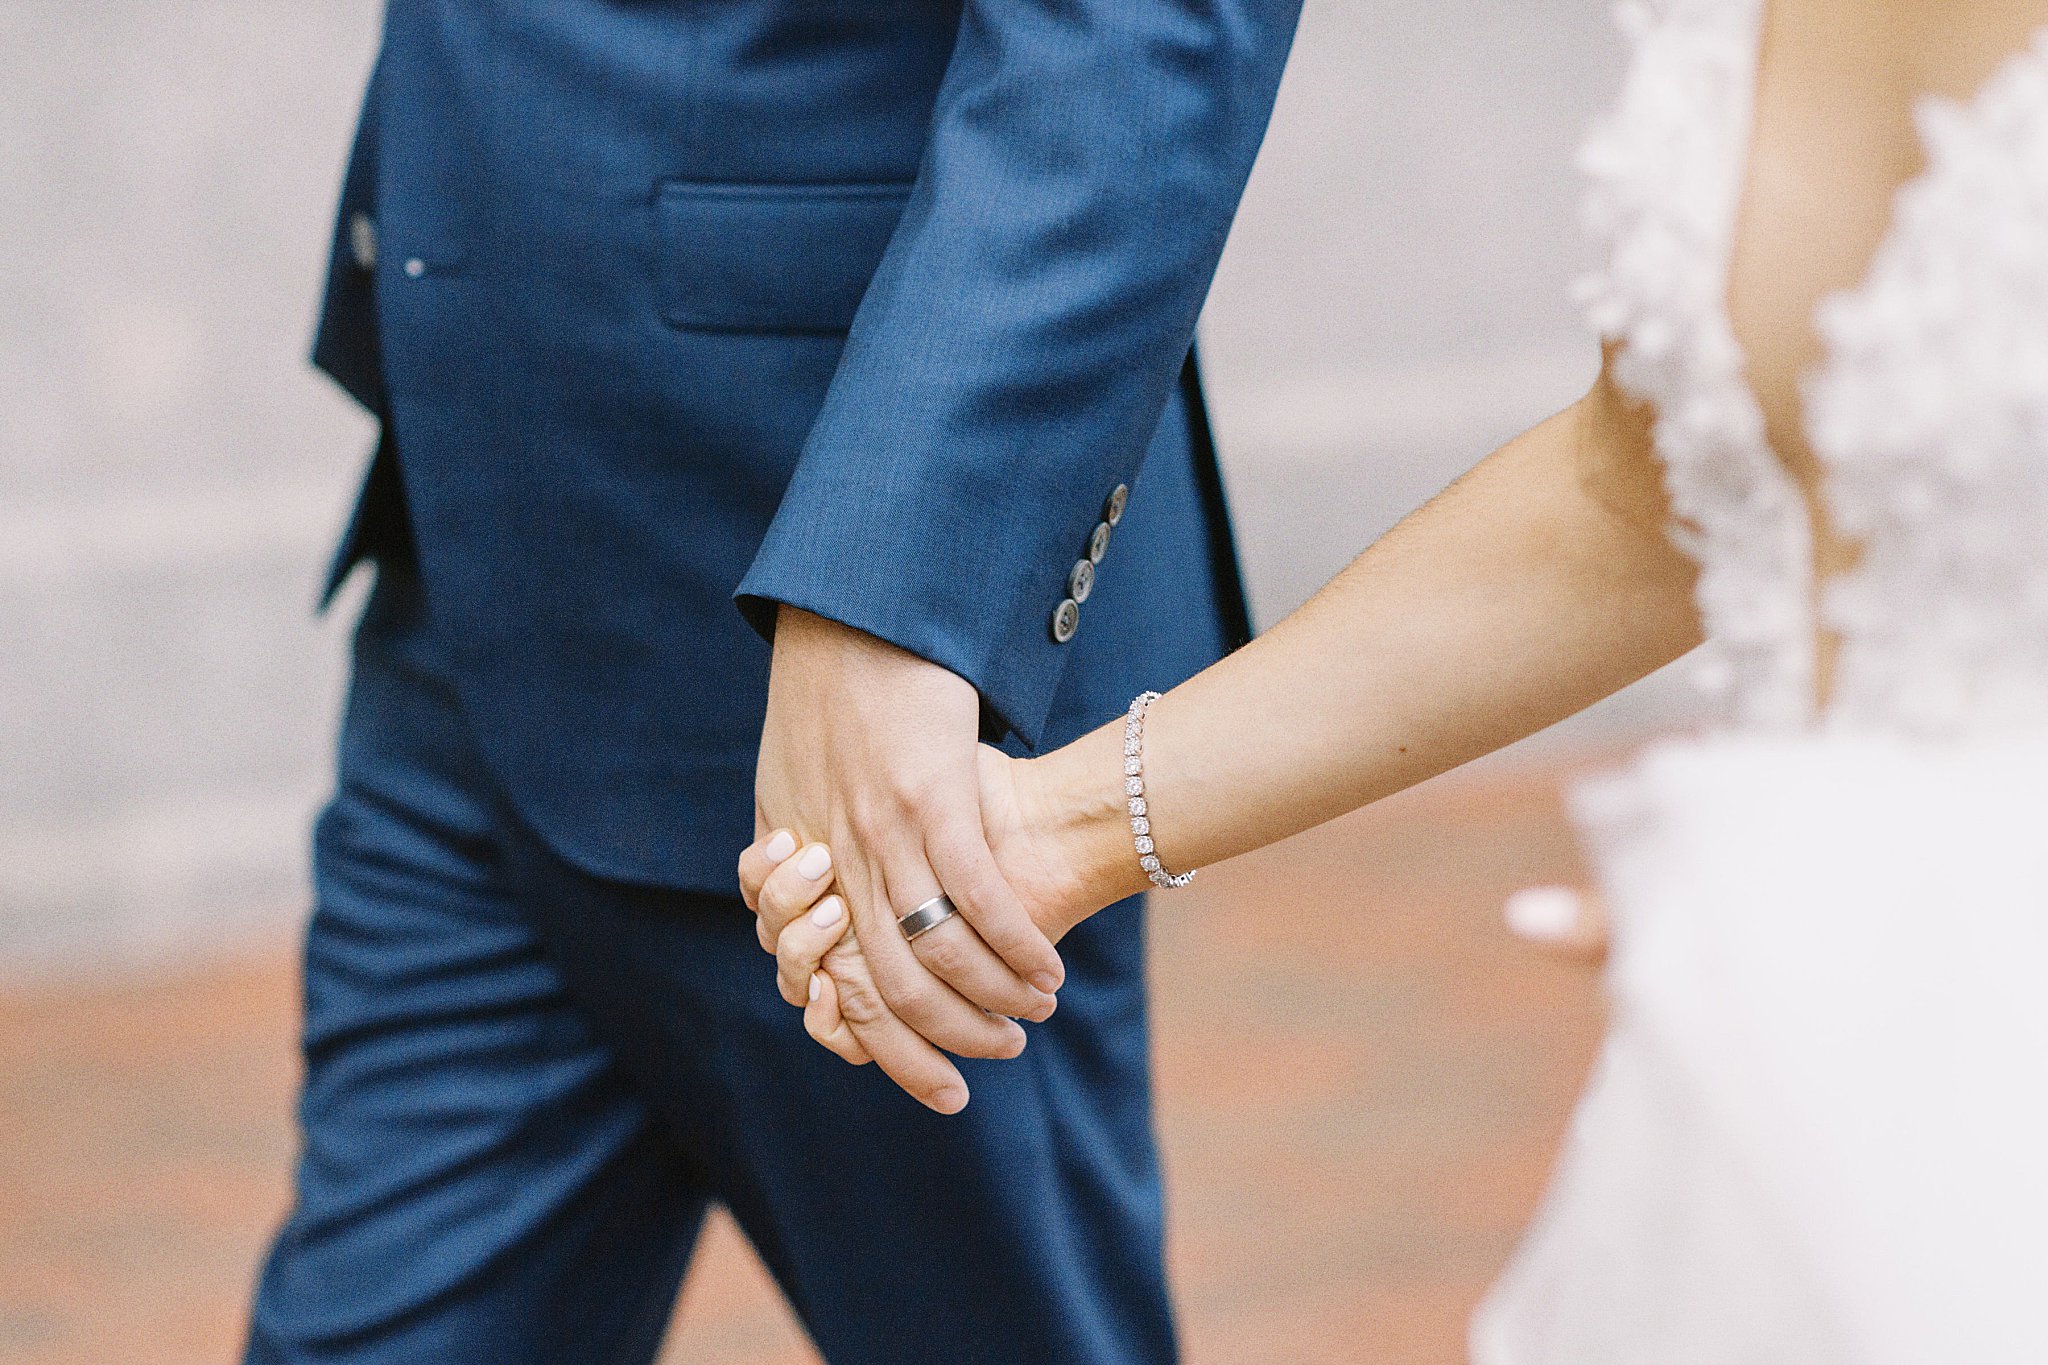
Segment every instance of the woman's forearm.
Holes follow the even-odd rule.
[[[1364,553],[1310,601],[1259,640],[1170,692],[1152,707],[1145,735],[1145,776],[1154,839],[1168,869],[1202,866],[1284,838],[1524,737],[1581,709],[1687,651],[1701,638],[1692,600],[1693,566],[1664,534],[1666,508],[1644,412],[1629,405],[1604,377],[1585,399],[1499,450]],[[1023,786],[1085,877],[1106,897],[1143,889],[1124,810],[1121,722],[1028,765]]]

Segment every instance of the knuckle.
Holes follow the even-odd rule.
[[[890,831],[897,827],[897,817],[891,801],[887,797],[865,790],[848,799],[847,818],[857,845],[870,848]]]
[[[968,945],[959,934],[942,932],[947,926],[941,926],[941,932],[922,935],[912,943],[913,952],[933,972],[950,978],[961,974],[972,965],[973,957]]]
[[[893,792],[893,804],[900,813],[915,816],[936,816],[944,811],[938,786],[932,779],[908,779],[896,785]]]
[[[938,991],[925,984],[905,985],[892,995],[888,1003],[900,1017],[919,1031],[928,1035],[942,1024],[942,997]]]
[[[801,1007],[809,1002],[809,989],[814,970],[807,963],[781,963],[779,967],[777,979],[783,995],[793,1005]]]
[[[779,945],[800,923],[800,917],[806,908],[805,903],[785,895],[771,900],[764,897],[761,919],[770,929]]]
[[[985,920],[1000,923],[1008,907],[1003,903],[997,886],[987,874],[975,870],[959,876],[960,888],[955,897],[963,911],[979,921]]]
[[[881,1022],[889,1013],[888,1007],[871,981],[863,977],[854,981],[835,976],[835,984],[838,990],[839,1012],[848,1023],[858,1027],[870,1026]]]
[[[1039,956],[1034,935],[1026,928],[999,914],[976,924],[977,930],[994,951],[1007,958],[1020,956],[1031,960]]]

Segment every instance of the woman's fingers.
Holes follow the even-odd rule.
[[[760,891],[768,878],[797,848],[797,839],[789,830],[778,830],[764,838],[758,838],[741,853],[738,865],[738,876],[742,898],[749,909],[758,912]]]
[[[744,895],[751,872],[755,883],[751,904],[758,916],[757,935],[766,951],[772,953],[783,930],[797,918],[812,909],[833,883],[833,858],[828,846],[816,842],[791,853],[795,837],[779,832],[755,850],[751,848],[742,859],[742,883]]]
[[[825,896],[808,912],[790,922],[777,941],[776,953],[779,989],[785,1001],[796,1006],[806,1006],[811,983],[821,970],[823,957],[846,933],[849,922],[844,899],[837,894]]]
[[[817,1042],[852,1065],[867,1065],[873,1059],[846,1024],[839,1008],[837,987],[829,973],[818,969],[807,981],[804,1020],[807,1033]]]

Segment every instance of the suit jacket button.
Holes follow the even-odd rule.
[[[369,271],[375,268],[378,257],[378,241],[375,223],[366,213],[357,212],[351,215],[348,226],[348,235],[351,253],[359,269]]]
[[[1061,601],[1053,614],[1051,622],[1051,633],[1054,641],[1062,645],[1072,640],[1077,632],[1080,613],[1079,605],[1072,597]]]
[[[1120,483],[1109,495],[1103,508],[1103,521],[1113,528],[1119,523],[1127,505],[1130,490],[1127,484]]]
[[[1105,556],[1111,537],[1111,525],[1107,520],[1096,525],[1090,537],[1087,549],[1087,558],[1091,563],[1099,565]]]
[[[1084,558],[1075,563],[1070,571],[1068,582],[1068,594],[1077,604],[1086,602],[1092,592],[1096,579],[1095,564],[1088,559]]]

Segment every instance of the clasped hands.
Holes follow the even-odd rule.
[[[978,743],[980,698],[958,675],[864,633],[786,605],[780,610],[756,786],[756,837],[739,862],[740,883],[764,949],[776,955],[778,988],[787,1002],[803,1007],[810,1036],[851,1064],[874,1062],[904,1090],[939,1113],[957,1113],[969,1100],[965,1080],[946,1055],[1009,1059],[1024,1050],[1025,1034],[1017,1020],[1041,1021],[1052,1014],[1065,971],[1054,942],[1114,894],[1094,904],[1080,863],[1060,856],[1050,820],[1034,820],[1019,777],[1028,766]],[[942,893],[960,913],[908,942],[895,920]]]

